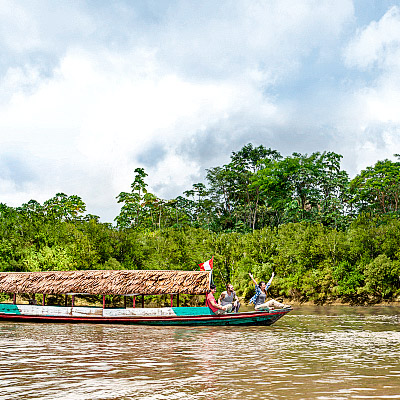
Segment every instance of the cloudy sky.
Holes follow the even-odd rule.
[[[249,142],[275,149],[285,156],[295,152],[333,151],[343,155],[342,167],[353,177],[367,166],[400,152],[400,0],[332,0],[166,1],[114,1],[0,0],[0,202],[15,207],[34,199],[42,203],[59,192],[82,197],[89,213],[100,215],[102,222],[112,222],[120,207],[114,198],[122,191],[129,191],[136,167],[143,167],[149,175],[147,181],[152,192],[165,199],[176,197],[204,178],[206,169],[228,163],[231,153]]]

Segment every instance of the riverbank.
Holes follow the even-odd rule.
[[[400,307],[400,300],[389,302],[369,303],[359,304],[346,302],[336,301],[328,302],[320,304],[311,301],[299,302],[301,301],[292,300],[284,298],[276,298],[276,300],[284,304],[290,305],[294,307],[309,306],[319,306],[323,307],[328,306],[337,306],[360,307],[380,307],[384,306],[395,307]],[[239,297],[242,307],[250,308],[254,308],[254,306],[250,304],[244,299]]]

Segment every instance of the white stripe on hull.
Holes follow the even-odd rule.
[[[20,314],[34,316],[32,315],[43,316],[63,316],[86,317],[118,317],[141,316],[175,316],[175,313],[171,307],[159,308],[132,308],[120,309],[88,307],[73,307],[51,306],[23,305],[17,305]]]

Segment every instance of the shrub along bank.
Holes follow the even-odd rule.
[[[206,229],[187,226],[178,228],[171,227],[154,231],[129,229],[120,230],[108,224],[104,224],[93,218],[69,220],[42,214],[29,213],[2,205],[0,216],[0,271],[74,270],[95,269],[170,269],[197,270],[198,264],[214,256],[214,279],[221,291],[225,282],[232,281],[239,295],[248,300],[255,291],[248,275],[249,271],[259,280],[268,280],[273,270],[277,274],[269,291],[272,297],[283,297],[291,301],[320,303],[339,302],[354,304],[370,304],[397,300],[400,295],[400,222],[397,217],[361,215],[344,231],[314,223],[305,222],[284,224],[277,227],[269,227],[245,233],[235,232],[214,232]]]

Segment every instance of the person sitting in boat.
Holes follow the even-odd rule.
[[[272,280],[274,276],[274,272],[267,284],[263,280],[258,284],[250,272],[249,275],[255,285],[255,290],[256,292],[254,296],[250,299],[250,303],[254,303],[256,311],[268,311],[275,308],[283,308],[290,307],[273,299],[267,301],[267,291],[271,284]]]
[[[217,303],[214,297],[214,295],[216,291],[216,285],[212,284],[210,286],[210,290],[206,297],[206,303],[213,313],[218,314],[224,314],[232,311],[232,305],[230,304],[223,306]]]
[[[218,300],[218,304],[222,305],[223,306],[231,304],[232,306],[232,312],[238,312],[241,304],[240,303],[238,298],[234,290],[234,289],[233,285],[229,283],[229,284],[226,285],[226,291],[222,292]]]

